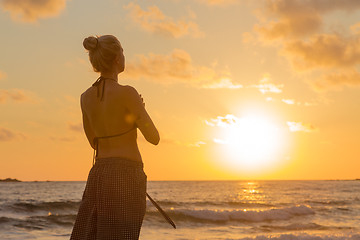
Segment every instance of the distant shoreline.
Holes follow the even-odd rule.
[[[0,182],[23,182],[17,179],[9,178],[5,178],[7,179],[0,179]]]

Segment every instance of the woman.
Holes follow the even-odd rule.
[[[83,118],[83,126],[89,142],[94,151],[94,165],[90,171],[80,207],[71,236],[71,240],[83,240],[92,239],[97,240],[124,239],[138,239],[146,207],[146,175],[143,171],[142,159],[137,144],[137,128],[139,128],[146,140],[155,145],[160,141],[159,134],[150,117],[146,111],[141,97],[133,87],[118,84],[118,74],[124,71],[125,61],[121,45],[117,38],[111,35],[97,37],[90,36],[84,40],[83,45],[89,52],[89,58],[95,72],[100,72],[100,76],[96,82],[81,95],[81,106]]]

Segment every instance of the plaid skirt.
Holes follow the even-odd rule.
[[[134,240],[139,238],[140,230],[146,210],[146,185],[147,177],[143,170],[143,163],[131,160],[118,158],[104,158],[102,159],[97,159],[95,164],[90,171],[79,210],[73,229],[70,240]]]

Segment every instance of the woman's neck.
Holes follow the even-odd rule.
[[[114,73],[101,73],[101,77],[105,78],[112,79],[118,82],[118,74]]]

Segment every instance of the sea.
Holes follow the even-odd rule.
[[[169,224],[165,220],[148,199],[147,209],[140,235],[141,240],[248,240],[252,239],[261,240],[273,239],[284,240],[360,240],[360,180],[330,180],[328,181],[148,181],[147,191],[150,195],[168,214],[177,226],[176,230]],[[69,239],[79,206],[86,182],[48,182],[0,182],[0,240],[18,239],[61,240]]]

